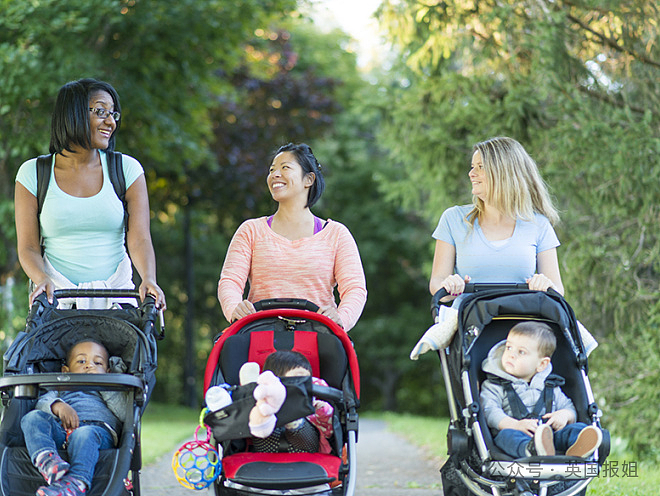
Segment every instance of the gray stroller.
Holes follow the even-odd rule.
[[[600,427],[600,411],[596,403],[589,383],[587,358],[573,311],[560,294],[553,291],[544,292],[528,290],[526,285],[489,284],[467,284],[466,295],[458,306],[458,328],[448,348],[438,351],[447,392],[450,414],[448,437],[449,459],[441,470],[444,494],[455,496],[477,495],[482,496],[571,496],[585,493],[588,483],[598,476],[601,467],[609,453],[609,433],[603,429],[603,443],[590,459],[565,456],[537,456],[515,459],[502,452],[495,445],[480,405],[480,385],[486,378],[480,366],[491,348],[506,337],[510,328],[521,320],[538,320],[547,323],[552,329],[557,339],[557,348],[552,358],[553,372],[566,380],[562,390],[573,402],[578,414],[578,421]],[[443,289],[433,296],[431,308],[434,319],[438,314],[441,299],[448,294]]]

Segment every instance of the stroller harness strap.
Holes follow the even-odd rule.
[[[306,357],[310,363],[313,377],[320,377],[320,368],[318,354],[318,344],[317,333],[312,331],[296,331],[293,335],[293,346],[290,350],[300,353]],[[276,351],[275,342],[275,331],[255,331],[250,334],[250,343],[248,355],[248,361],[255,362],[262,367],[268,355]]]
[[[519,420],[530,418],[540,419],[542,413],[552,412],[552,408],[554,396],[554,389],[563,385],[566,381],[558,375],[551,374],[545,380],[543,393],[540,396],[531,412],[530,412],[513,387],[512,381],[494,376],[488,378],[504,387],[512,413],[512,417]]]

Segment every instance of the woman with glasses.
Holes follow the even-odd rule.
[[[355,325],[365,305],[367,293],[364,272],[356,243],[348,229],[341,223],[316,217],[310,210],[322,195],[325,185],[321,167],[308,144],[290,144],[277,150],[268,170],[267,184],[273,199],[278,206],[274,215],[247,220],[236,231],[228,249],[218,286],[218,297],[225,317],[231,322],[255,312],[253,302],[273,298],[293,298],[306,299],[320,306],[319,312],[331,319],[348,331]],[[248,281],[250,289],[246,299],[242,297]],[[339,294],[339,304],[335,301],[334,292],[336,286]]]
[[[126,188],[124,205],[116,193],[108,173],[108,153],[114,149],[116,132],[121,124],[121,111],[118,94],[110,84],[92,79],[82,79],[65,84],[59,91],[52,117],[49,165],[51,174],[40,214],[37,196],[37,159],[33,158],[22,164],[17,174],[15,192],[15,214],[19,262],[34,286],[29,299],[31,305],[36,296],[45,291],[50,302],[55,288],[133,288],[131,261],[141,277],[139,292],[142,298],[150,293],[160,308],[165,308],[165,296],[156,281],[156,261],[150,233],[149,205],[145,178],[141,164],[132,157],[122,154],[121,159]]]

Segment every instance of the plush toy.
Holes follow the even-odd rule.
[[[260,367],[258,363],[254,362],[245,362],[241,367],[239,371],[239,385],[245,385],[251,383],[256,382],[258,377],[260,373]]]
[[[253,393],[256,404],[250,413],[249,426],[251,434],[256,437],[265,438],[269,436],[273,431],[277,420],[275,415],[280,409],[286,398],[286,389],[282,384],[279,378],[270,371],[265,371],[257,377],[257,386]]]

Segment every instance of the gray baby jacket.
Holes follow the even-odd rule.
[[[543,392],[546,378],[552,373],[552,363],[544,370],[534,375],[529,384],[523,379],[516,378],[503,370],[501,366],[501,360],[505,347],[506,339],[494,345],[487,357],[482,363],[483,372],[511,381],[514,389],[529,411],[532,411]],[[480,401],[488,426],[493,429],[497,429],[500,422],[503,418],[513,416],[506,392],[503,386],[487,379],[481,386]],[[570,399],[563,393],[559,387],[554,387],[553,411],[564,409],[570,410],[576,415],[575,407]],[[545,414],[545,407],[540,414]]]

